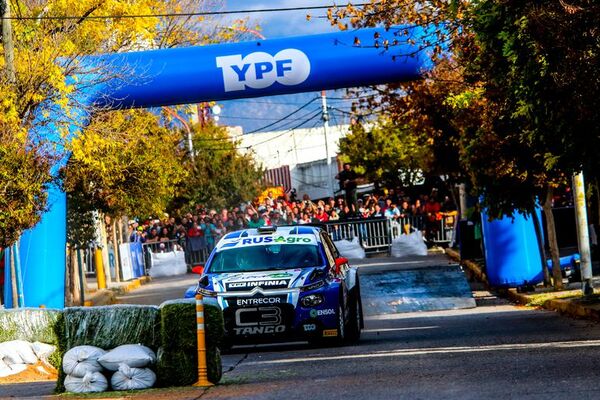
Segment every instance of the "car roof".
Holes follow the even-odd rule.
[[[300,235],[305,236],[311,236],[316,239],[317,243],[321,242],[320,236],[321,228],[313,226],[301,225],[299,226],[287,226],[275,227],[267,226],[256,229],[247,229],[231,232],[225,235],[216,245],[216,250],[218,251],[224,247],[230,247],[232,243],[238,242],[240,239],[264,236],[282,236],[284,237]]]

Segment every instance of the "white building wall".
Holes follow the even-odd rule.
[[[276,168],[285,165],[289,165],[293,187],[295,188],[299,197],[306,193],[313,199],[331,196],[333,192],[327,187],[330,181],[334,191],[338,191],[338,183],[334,178],[338,171],[336,157],[339,150],[339,140],[347,135],[349,131],[349,125],[329,126],[327,139],[331,161],[331,168],[327,172],[325,144],[324,127],[305,129],[298,129],[290,131],[279,131],[256,133],[246,135],[240,134],[240,130],[230,130],[232,137],[239,141],[239,147],[244,151],[250,151],[259,164],[266,169]]]

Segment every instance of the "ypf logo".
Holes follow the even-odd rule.
[[[225,92],[244,90],[248,87],[255,89],[261,89],[269,87],[276,82],[288,86],[300,84],[306,80],[310,73],[310,63],[308,58],[302,51],[295,49],[286,49],[279,52],[273,56],[264,52],[255,52],[243,57],[240,55],[225,56],[216,58],[217,67],[221,68],[223,72],[224,88]]]

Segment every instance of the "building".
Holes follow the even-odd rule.
[[[331,196],[340,193],[338,182],[335,177],[339,170],[337,159],[340,138],[345,137],[349,131],[350,125],[335,125],[329,127],[327,131],[327,142],[330,159],[329,168],[327,162],[324,127],[255,133],[246,135],[238,128],[230,129],[230,134],[234,140],[240,141],[238,147],[245,151],[251,152],[259,164],[268,171],[276,170],[266,176],[280,177],[284,178],[285,172],[289,168],[289,180],[287,180],[291,186],[285,189],[296,189],[296,193],[300,198],[304,194],[308,194],[312,200]],[[285,186],[285,179],[274,183]]]

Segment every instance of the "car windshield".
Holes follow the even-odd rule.
[[[311,244],[273,244],[271,245],[251,246],[227,249],[217,252],[214,256],[209,266],[209,272],[214,273],[245,272],[301,268],[312,267],[322,265],[321,256],[317,245]]]

